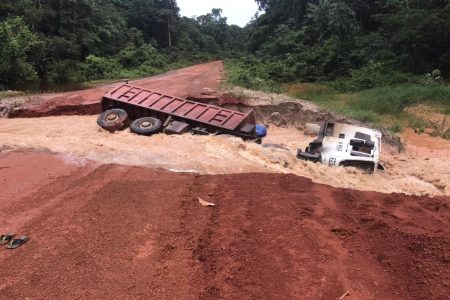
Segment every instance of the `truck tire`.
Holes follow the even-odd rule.
[[[145,117],[136,120],[131,123],[130,130],[134,133],[141,135],[149,136],[160,132],[162,128],[162,124],[160,120],[156,118],[149,117]]]
[[[129,119],[127,114],[125,110],[119,109],[110,109],[100,114],[97,120],[97,124],[104,129],[110,132],[113,132],[122,130],[129,126]]]

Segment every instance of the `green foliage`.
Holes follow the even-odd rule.
[[[389,130],[395,133],[398,133],[403,132],[404,129],[402,125],[398,123],[393,124],[389,129],[391,129]]]
[[[380,118],[379,119],[379,115],[372,111],[368,110],[364,110],[360,109],[360,110],[349,109],[345,109],[340,111],[340,112],[349,116],[354,119],[364,122],[369,123],[373,123],[377,122]]]
[[[75,60],[66,59],[64,60],[60,60],[53,63],[49,66],[49,78],[48,78],[50,82],[58,83],[77,82],[81,82],[86,80],[85,72],[82,64]]]
[[[279,81],[292,81],[303,82],[340,80],[335,86],[341,90],[355,90],[386,86],[396,84],[424,82],[419,78],[431,70],[438,69],[443,73],[439,76],[429,75],[428,83],[436,83],[438,77],[442,78],[450,75],[450,26],[450,5],[448,1],[408,1],[386,0],[372,1],[350,0],[257,0],[266,13],[258,17],[252,23],[252,31],[248,49],[269,64],[275,64],[277,72],[271,75],[272,79]]]
[[[378,114],[386,114],[395,115],[401,113],[403,109],[414,104],[422,103],[426,103],[442,105],[446,107],[450,107],[450,87],[442,86],[426,86],[415,84],[406,84],[389,87],[377,88],[360,92],[355,98],[351,100],[351,105],[356,109],[370,110]]]
[[[430,73],[425,74],[424,83],[428,85],[434,85],[443,84],[443,80],[441,71],[439,69],[435,69]]]
[[[120,64],[115,60],[111,58],[100,57],[93,55],[89,55],[86,59],[85,65],[86,73],[88,79],[110,78],[114,78],[114,72],[121,69]]]
[[[281,91],[280,85],[271,79],[266,71],[266,66],[262,63],[256,60],[252,56],[242,60],[227,60],[225,63],[225,68],[227,72],[227,79],[228,83],[248,89],[259,90],[266,92],[273,93],[277,93]]]
[[[0,23],[0,84],[9,85],[22,82],[28,80],[32,80],[37,79],[37,73],[33,64],[33,52],[38,50],[41,45],[36,35],[30,31],[30,30],[21,17],[15,17],[17,18],[8,19]]]
[[[356,14],[347,4],[341,1],[323,0],[319,0],[316,2],[307,2],[307,12],[306,19],[310,22],[312,31],[319,41],[325,38],[328,38],[334,35],[343,36],[353,33],[358,30],[358,26],[354,18]]]
[[[380,87],[390,86],[398,84],[409,83],[418,83],[420,80],[415,76],[403,73],[393,70],[381,63],[369,64],[360,69],[352,70],[349,77],[341,77],[331,84],[337,89],[343,91],[355,91]]]
[[[410,127],[418,134],[422,134],[424,133],[426,128],[429,127],[430,123],[430,122],[416,116],[412,114],[406,114],[406,119],[409,127]]]
[[[392,124],[391,130],[398,132],[403,130],[402,124],[397,121],[393,123],[388,121],[393,118],[397,120],[404,120],[407,125],[420,131],[420,128],[427,128],[428,126],[424,121],[404,111],[404,108],[421,103],[429,104],[436,107],[443,107],[444,111],[450,109],[450,87],[443,85],[433,86],[429,86],[417,84],[406,84],[382,87],[355,92],[344,92],[334,89],[333,85],[315,84],[308,83],[308,84],[292,84],[284,86],[284,92],[296,98],[310,100],[327,109],[341,113],[361,121],[367,122],[378,123],[384,120]]]
[[[445,108],[443,112],[444,114],[449,115],[450,115],[450,106],[449,106]]]
[[[126,48],[120,51],[117,56],[117,60],[123,67],[128,68],[136,68],[145,63],[146,62],[150,63],[153,67],[160,68],[164,67],[167,62],[167,58],[163,55],[159,53],[156,48],[149,44],[145,44],[137,48],[133,45],[130,45]]]
[[[110,0],[51,0],[45,1],[23,0],[3,0],[0,5],[0,85],[7,88],[32,80],[44,82],[64,83],[78,81],[144,76],[161,73],[171,67],[183,66],[245,51],[250,30],[228,25],[220,9],[213,9],[210,13],[194,18],[180,18],[176,0],[126,0],[122,1]]]
[[[445,130],[443,133],[442,131],[441,137],[445,139],[450,140],[450,129]]]

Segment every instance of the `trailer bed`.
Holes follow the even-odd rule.
[[[114,103],[119,106],[138,107],[148,111],[150,110],[156,113],[173,117],[177,117],[186,121],[190,121],[221,129],[228,131],[237,131],[242,130],[245,125],[255,125],[255,117],[253,111],[246,113],[231,110],[212,105],[201,103],[167,95],[162,93],[126,84],[124,84],[105,94],[102,103],[105,110],[109,104]]]

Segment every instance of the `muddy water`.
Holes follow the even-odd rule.
[[[193,136],[189,134],[170,136],[161,134],[150,137],[137,136],[127,131],[111,134],[99,128],[96,124],[96,116],[65,116],[34,119],[0,119],[0,146],[4,149],[32,149],[60,153],[65,159],[81,163],[85,160],[91,160],[102,163],[112,163],[158,167],[177,172],[195,172],[205,174],[216,174],[254,172],[271,172],[292,173],[310,178],[314,181],[338,187],[385,192],[401,192],[409,194],[450,195],[450,155],[442,156],[424,155],[423,151],[418,156],[417,147],[407,147],[406,153],[398,154],[392,150],[385,148],[381,157],[389,170],[371,176],[353,168],[334,168],[296,160],[295,154],[298,147],[304,148],[312,138],[297,129],[270,127],[265,143],[280,145],[284,148],[270,146],[266,147],[231,137]]]

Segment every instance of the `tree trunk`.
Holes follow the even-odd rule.
[[[170,49],[172,46],[171,35],[171,31],[170,16],[168,16],[168,24],[167,22],[168,26],[168,45]]]

